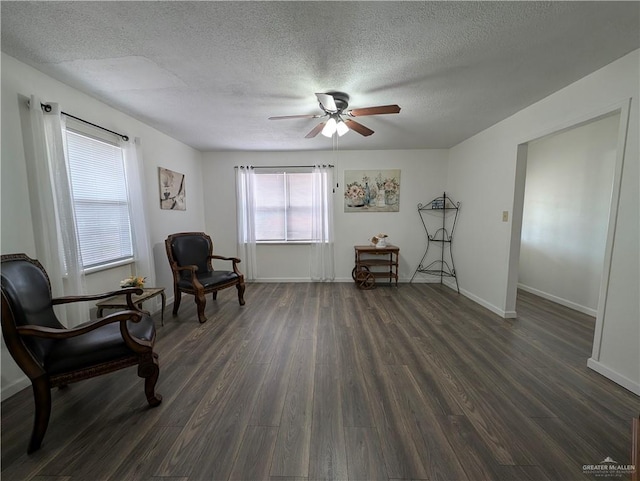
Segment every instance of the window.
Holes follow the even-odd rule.
[[[122,148],[114,144],[67,127],[66,136],[69,168],[78,235],[84,270],[124,261],[133,260],[133,248],[128,196]]]
[[[276,173],[256,173],[255,180],[255,187],[256,209],[255,214],[256,242],[285,242],[308,241],[312,239],[312,173],[282,172]]]

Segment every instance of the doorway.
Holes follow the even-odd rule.
[[[620,112],[609,115],[558,133],[554,133],[527,143],[527,151],[518,283],[518,288],[557,303],[595,317],[600,289],[615,166]]]
[[[606,304],[609,272],[613,247],[613,242],[618,206],[623,159],[629,113],[629,102],[626,101],[599,115],[595,114],[583,121],[575,121],[553,128],[517,146],[516,174],[509,260],[509,270],[506,300],[506,310],[510,313],[510,317],[517,317],[516,308],[516,298],[518,288],[537,281],[531,280],[540,275],[540,268],[534,276],[525,272],[521,278],[520,269],[521,253],[530,263],[532,258],[541,257],[541,252],[531,252],[531,236],[543,237],[544,233],[531,231],[530,226],[523,228],[525,212],[525,192],[527,188],[527,177],[529,150],[533,151],[533,159],[552,144],[554,138],[562,140],[564,134],[573,139],[574,146],[579,136],[600,125],[607,124],[609,129],[608,140],[598,147],[593,147],[596,151],[608,150],[602,145],[609,145],[608,149],[613,151],[613,176],[608,182],[606,197],[600,192],[598,196],[598,209],[604,220],[605,237],[603,246],[601,233],[598,247],[566,242],[554,232],[555,242],[550,245],[564,244],[565,256],[577,256],[580,250],[589,252],[588,256],[595,257],[594,252],[598,252],[596,260],[591,260],[590,272],[596,271],[596,275],[581,284],[591,283],[591,290],[577,298],[571,289],[577,290],[577,286],[565,286],[570,288],[557,294],[548,291],[555,291],[552,283],[529,286],[557,298],[548,297],[555,301],[568,299],[570,307],[596,316],[596,328],[593,353],[596,360],[599,353],[599,341],[602,333],[603,315]],[[573,170],[569,168],[567,173],[562,174],[560,180],[569,181],[581,180],[583,185],[581,194],[573,197],[564,192],[551,192],[557,203],[545,202],[544,198],[527,215],[546,218],[548,223],[552,223],[548,218],[553,217],[565,220],[569,218],[568,211],[574,210],[574,216],[587,224],[594,214],[592,204],[597,201],[589,195],[589,183],[586,179],[594,177],[592,172],[584,172],[588,167],[577,168],[574,164]],[[562,262],[568,259],[559,258],[556,251],[547,260],[547,269],[542,271],[548,279],[551,273],[569,270],[571,263],[576,264],[576,260],[571,258],[563,266]],[[543,187],[531,187],[542,192],[549,189],[549,184],[555,185],[555,190],[562,190],[564,184],[556,179],[548,180],[545,188],[545,181],[539,182]],[[577,145],[588,144],[593,140],[589,136]],[[611,138],[612,133],[615,138],[615,148],[612,147]],[[544,226],[545,219],[541,219],[538,227]],[[567,223],[561,224],[566,232]],[[560,263],[560,267],[556,267],[553,262]],[[565,278],[563,282],[574,282]],[[552,162],[547,158],[546,163]]]

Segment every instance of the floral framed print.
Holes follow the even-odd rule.
[[[400,169],[391,170],[345,170],[344,177],[345,190],[344,195],[344,212],[398,212],[400,199]]]
[[[184,173],[183,174],[159,167],[160,189],[160,207],[164,210],[186,210],[186,202],[185,179]]]

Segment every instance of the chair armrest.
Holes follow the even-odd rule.
[[[26,325],[17,327],[17,331],[19,335],[36,337],[48,339],[63,339],[70,338],[85,334],[108,324],[116,322],[120,322],[120,331],[125,342],[130,348],[136,352],[141,352],[153,347],[153,342],[143,340],[136,338],[130,334],[126,326],[126,321],[138,322],[143,318],[143,313],[139,311],[127,310],[114,313],[80,327],[65,329],[59,329],[33,325]]]
[[[214,259],[223,260],[232,261],[235,263],[240,263],[241,261],[242,260],[236,257],[226,257],[218,255],[212,255],[207,257]]]
[[[128,300],[133,294],[141,295],[143,293],[142,289],[138,288],[127,288],[105,293],[93,295],[71,296],[60,297],[52,299],[52,304],[56,305],[68,303],[88,301],[105,299],[111,297],[124,294],[127,295]]]
[[[178,266],[176,265],[172,267],[175,272],[180,271],[184,271],[186,270],[191,272],[191,282],[195,290],[200,290],[204,289],[204,288],[197,278],[198,267],[195,265]]]
[[[198,270],[198,266],[190,265],[186,266],[172,266],[174,277],[178,272],[183,271],[187,271],[191,272],[191,279],[195,279],[196,277],[196,271]]]
[[[232,261],[232,268],[235,274],[239,276],[239,278],[243,274],[238,270],[237,265],[242,260],[236,257],[228,257],[217,255],[212,255],[207,257],[210,259],[229,261]]]
[[[54,339],[61,339],[70,338],[87,333],[108,324],[115,322],[123,322],[129,320],[135,322],[139,322],[142,318],[142,313],[138,311],[125,310],[101,318],[80,327],[65,329],[60,329],[34,325],[17,326],[17,330],[20,335]]]

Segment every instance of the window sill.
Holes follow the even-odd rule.
[[[312,241],[306,240],[304,241],[257,241],[256,244],[259,245],[308,245],[312,244]]]
[[[259,245],[282,245],[280,246],[289,245],[315,245],[321,242],[316,242],[308,240],[303,241],[257,241],[256,244]],[[325,241],[324,244],[328,244],[330,242]]]
[[[85,275],[94,273],[126,265],[133,264],[136,260],[133,258],[130,258],[121,260],[107,264],[103,264],[98,266],[95,266],[84,269],[84,273]]]
[[[314,242],[306,240],[308,241],[256,241],[257,246],[258,245],[277,246],[286,246],[288,245],[301,246],[313,244],[313,243]]]

